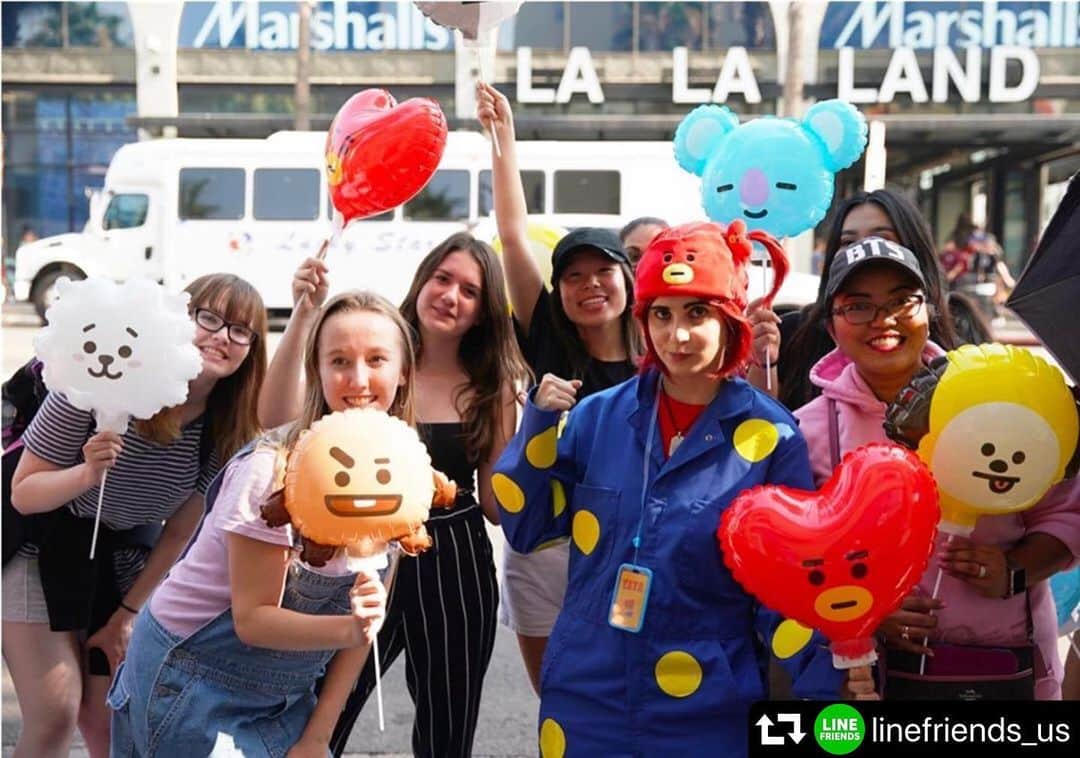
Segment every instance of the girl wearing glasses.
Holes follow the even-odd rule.
[[[836,252],[825,283],[825,328],[837,347],[814,365],[809,378],[822,394],[795,412],[808,443],[815,484],[822,485],[846,452],[868,443],[888,441],[882,427],[887,407],[920,369],[945,351],[929,338],[934,309],[927,301],[927,280],[919,261],[910,250],[890,240],[871,236]],[[1009,571],[1022,567],[1029,583],[1039,582],[1067,564],[1080,541],[1080,521],[1066,486],[1060,485],[1039,504],[1021,515],[983,516],[970,539],[956,537],[947,545],[939,538],[938,551],[914,593],[878,629],[888,648],[889,669],[919,675],[918,656],[933,656],[937,643],[1024,645],[1027,618],[1034,622],[1034,637],[1045,650],[1035,661],[1035,697],[1060,700],[1061,665],[1054,647],[1055,619],[1047,592],[1033,593],[1030,604],[1010,596]],[[994,673],[978,662],[974,670],[951,669],[954,676]],[[947,575],[933,598],[939,564]]]
[[[27,545],[3,568],[3,653],[14,682],[24,721],[15,753],[36,756],[66,755],[77,724],[93,757],[109,753],[109,714],[105,701],[111,674],[124,657],[135,616],[183,549],[203,514],[203,493],[222,463],[258,433],[256,406],[258,388],[266,369],[266,314],[261,297],[249,283],[233,275],[217,274],[198,278],[186,288],[197,327],[194,343],[202,355],[203,371],[190,383],[187,400],[144,421],[135,421],[122,436],[109,432],[95,433],[92,415],[71,406],[61,394],[49,394],[22,438],[26,446],[13,477],[12,504],[24,513],[49,514],[36,545]],[[109,470],[95,561],[86,558],[102,471]]]

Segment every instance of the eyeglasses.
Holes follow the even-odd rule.
[[[203,308],[196,308],[194,313],[196,323],[205,330],[211,333],[215,333],[227,327],[227,335],[230,341],[237,345],[246,346],[250,345],[257,339],[257,334],[252,330],[243,324],[226,322],[221,316],[210,310]]]
[[[883,313],[888,317],[903,321],[912,319],[919,313],[925,302],[925,296],[919,293],[895,298],[880,306],[868,301],[862,301],[845,304],[833,310],[831,314],[841,316],[851,325],[865,325],[877,320],[879,314]]]

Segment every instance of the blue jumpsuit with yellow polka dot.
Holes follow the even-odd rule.
[[[508,542],[523,553],[560,537],[571,537],[569,581],[562,611],[550,638],[541,672],[540,753],[545,758],[568,756],[743,755],[747,748],[747,712],[752,701],[765,698],[769,650],[790,670],[796,697],[836,698],[841,680],[823,639],[791,624],[744,592],[724,565],[715,535],[722,512],[736,494],[753,485],[773,483],[813,489],[806,444],[787,410],[740,379],[726,380],[669,461],[662,455],[659,429],[652,423],[659,375],[652,371],[585,399],[572,411],[560,436],[560,414],[527,404],[522,425],[496,465],[493,484]],[[607,624],[618,567],[632,561],[654,572],[643,628],[635,634]],[[654,434],[646,473],[644,458],[649,430]],[[633,543],[642,521],[637,550]]]

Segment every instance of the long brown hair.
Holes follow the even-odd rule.
[[[307,339],[304,356],[305,392],[301,414],[290,430],[284,445],[291,450],[302,431],[308,429],[316,421],[330,412],[322,387],[319,369],[319,340],[323,327],[330,318],[338,314],[363,311],[378,314],[390,320],[399,329],[405,377],[405,384],[399,388],[391,405],[387,412],[402,419],[411,426],[415,425],[415,399],[414,386],[416,359],[411,328],[391,302],[376,294],[368,291],[350,291],[338,295],[331,299],[323,306]]]
[[[459,356],[468,378],[467,382],[456,388],[453,403],[460,414],[465,428],[466,447],[469,460],[475,463],[487,458],[496,441],[504,412],[503,389],[531,377],[530,372],[520,352],[513,332],[503,271],[496,255],[490,246],[467,233],[455,233],[434,248],[419,265],[401,307],[401,313],[417,335],[421,334],[417,303],[420,291],[447,257],[454,252],[467,252],[479,266],[482,279],[479,320],[463,337],[459,349]],[[423,340],[418,337],[417,359],[423,355]]]
[[[196,308],[209,308],[229,322],[246,324],[256,335],[244,360],[234,373],[216,382],[207,400],[204,421],[218,461],[223,464],[237,451],[260,433],[257,411],[258,392],[267,370],[266,340],[268,328],[267,313],[261,296],[249,282],[233,274],[219,273],[202,276],[191,282],[184,290],[190,294],[189,308],[192,314]],[[181,434],[179,405],[162,411],[147,420],[135,422],[136,431],[143,437],[158,442],[169,442]]]

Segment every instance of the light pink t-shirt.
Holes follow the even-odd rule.
[[[261,516],[260,507],[274,489],[277,452],[269,446],[263,446],[247,457],[228,466],[218,496],[197,537],[187,554],[170,572],[151,598],[150,609],[156,619],[170,632],[186,638],[228,609],[232,603],[229,578],[227,533],[239,534],[262,542],[286,546],[292,545],[292,526],[269,527]],[[340,550],[325,566],[317,568],[305,565],[308,569],[325,575],[340,576],[349,574],[344,553]]]

